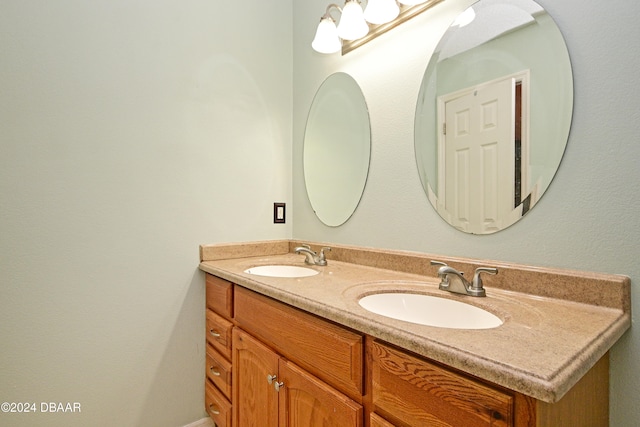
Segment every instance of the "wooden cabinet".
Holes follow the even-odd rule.
[[[315,426],[338,427],[362,427],[364,423],[362,404],[364,344],[363,336],[340,326],[253,292],[211,275],[206,275],[206,360],[205,405],[207,411],[218,427],[311,427]]]
[[[278,379],[283,385],[279,393],[280,427],[302,427],[313,426],[336,427],[359,427],[363,425],[363,410],[362,406],[308,373],[291,362],[281,358],[279,364]]]
[[[217,313],[223,317],[229,320],[233,318],[233,290],[234,286],[232,283],[220,278],[207,274],[206,277],[206,304],[207,308]]]
[[[217,427],[231,427],[232,406],[228,400],[220,393],[218,389],[208,382],[205,385],[205,408]]]
[[[608,353],[557,403],[546,403],[456,371],[424,358],[379,341],[371,341],[367,347],[370,363],[372,405],[370,417],[370,427],[411,427],[426,426],[449,427],[497,427],[556,427],[561,426],[608,427]]]
[[[229,360],[231,357],[231,333],[233,325],[230,321],[220,316],[211,310],[207,310],[206,316],[207,336],[208,343],[221,354]]]
[[[363,388],[363,367],[364,353],[363,336],[333,323],[238,286],[234,292],[235,320],[238,325],[287,358],[330,385],[356,400],[361,400]]]
[[[207,345],[206,356],[206,376],[224,395],[227,399],[231,399],[231,392],[232,388],[231,377],[231,363],[227,360],[219,353],[212,348],[211,346]]]
[[[370,413],[369,420],[369,426],[372,427],[396,427],[391,423],[375,413]]]
[[[234,407],[233,426],[239,427],[254,426],[274,427],[278,425],[278,396],[272,382],[278,377],[278,362],[279,358],[277,354],[254,338],[240,329],[236,328],[233,333],[233,375],[234,379],[233,396]]]
[[[417,426],[421,425],[479,427],[513,427],[514,394],[487,385],[379,342],[373,342],[371,346],[372,359],[371,370],[373,404],[375,411],[398,426]]]
[[[258,426],[263,427],[310,427],[314,426],[337,427],[361,427],[363,423],[362,406],[282,357],[252,336],[236,327],[233,332],[233,375],[235,379],[233,391],[234,412],[232,418],[234,427]]]
[[[234,409],[233,422],[235,427],[257,426],[302,427],[324,426],[329,427],[360,427],[364,425],[362,401],[364,348],[362,335],[320,318],[246,289],[238,287],[234,291],[234,320],[237,326],[233,331],[232,375],[234,379],[233,394]]]
[[[218,427],[231,427],[232,423],[232,379],[231,358],[233,321],[232,317],[233,309],[233,284],[222,279],[206,274],[206,355],[205,378],[205,409]]]
[[[557,403],[549,404],[487,382],[352,330],[208,274],[206,282],[207,330],[205,397],[206,409],[218,427],[423,427],[554,427],[563,426],[608,427],[608,353]]]

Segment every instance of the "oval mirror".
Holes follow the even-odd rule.
[[[474,234],[490,234],[512,225],[536,205],[554,177],[565,150],[571,122],[573,102],[573,82],[569,55],[561,33],[553,20],[540,5],[531,0],[480,0],[463,12],[443,35],[426,69],[418,97],[415,120],[415,152],[421,181],[430,202],[445,221],[462,231]]]
[[[322,83],[313,100],[307,120],[303,145],[303,164],[305,184],[309,200],[316,215],[325,224],[331,226],[339,226],[348,220],[354,212],[362,196],[368,175],[371,149],[371,136],[368,110],[360,88],[354,79],[347,74],[339,72],[331,75]]]

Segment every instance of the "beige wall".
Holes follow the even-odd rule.
[[[81,414],[0,414],[1,426],[182,426],[203,417],[204,317],[204,280],[197,268],[199,243],[289,237],[292,224],[272,224],[272,202],[291,202],[292,25],[290,0],[229,2],[160,0],[58,1],[0,0],[0,402],[35,402],[39,413],[41,402],[80,402]]]
[[[640,67],[640,28],[635,21],[640,14],[640,3],[630,0],[599,2],[538,0],[556,21],[565,37],[574,69],[575,101],[573,123],[567,150],[556,178],[538,205],[520,222],[508,229],[489,236],[466,235],[445,224],[430,205],[420,185],[413,149],[413,116],[422,76],[437,42],[452,18],[470,4],[472,0],[449,0],[376,40],[346,55],[323,56],[312,51],[309,45],[317,22],[329,1],[294,2],[294,53],[293,176],[295,209],[293,234],[294,238],[420,251],[430,253],[473,257],[630,275],[632,281],[634,306],[640,303],[636,285],[640,278],[640,229],[637,216],[640,209],[640,146],[636,128],[640,118],[640,88],[637,72]],[[326,227],[316,219],[306,198],[302,169],[302,143],[307,112],[316,90],[326,77],[337,70],[351,74],[361,86],[369,108],[372,133],[372,155],[369,179],[359,207],[347,223],[337,228]],[[633,327],[613,349],[611,379],[611,426],[632,427],[640,424],[640,409],[636,403],[640,394],[640,333]]]

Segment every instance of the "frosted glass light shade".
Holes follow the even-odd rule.
[[[369,0],[364,11],[364,17],[366,21],[375,24],[383,24],[391,21],[397,17],[399,13],[399,7],[395,0]]]
[[[341,17],[337,28],[339,37],[345,40],[355,40],[364,37],[369,32],[369,28],[365,20],[362,8],[356,0],[348,0],[343,8]]]
[[[341,49],[341,43],[335,23],[333,19],[329,17],[323,17],[319,24],[313,41],[312,42],[312,48],[318,52],[321,53],[329,54],[337,52]]]
[[[411,6],[423,3],[427,0],[397,0],[401,3],[408,6]]]

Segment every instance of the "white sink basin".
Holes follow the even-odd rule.
[[[245,273],[261,276],[271,277],[294,278],[307,277],[317,275],[319,272],[313,269],[305,267],[289,265],[265,265],[263,266],[257,266],[244,270]]]
[[[413,323],[444,328],[459,329],[486,329],[498,327],[503,323],[501,319],[489,312],[475,306],[454,300],[427,295],[404,293],[380,293],[363,297],[359,301],[360,306],[369,311],[377,314],[395,319]]]

